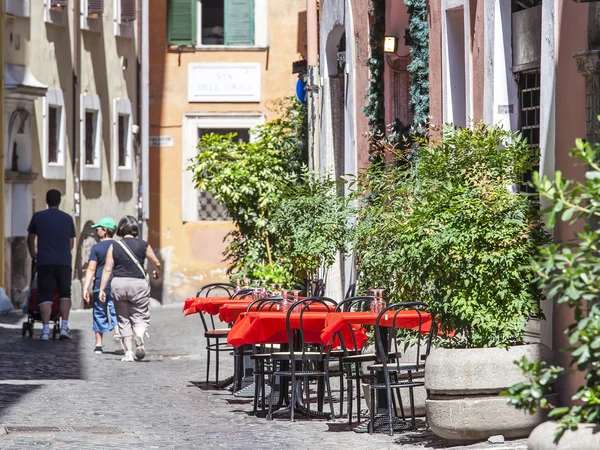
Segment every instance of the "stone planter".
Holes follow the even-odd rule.
[[[525,356],[531,361],[552,361],[552,351],[542,344],[532,344],[501,349],[496,348],[478,349],[433,349],[427,360],[425,372],[425,384],[428,394],[426,409],[430,427],[435,434],[445,439],[464,442],[481,441],[495,435],[502,435],[507,438],[516,438],[525,437],[538,425],[545,420],[546,412],[541,412],[531,415],[508,404],[507,399],[497,395],[513,385],[527,380],[513,362]]]
[[[591,450],[600,449],[600,424],[580,424],[576,431],[567,430],[562,436],[558,443],[554,443],[554,438],[557,427],[556,422],[550,421],[537,426],[530,435],[528,441],[528,450]]]

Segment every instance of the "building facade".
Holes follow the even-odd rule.
[[[207,193],[194,190],[191,173],[186,171],[190,158],[196,155],[198,139],[205,133],[238,132],[238,139],[251,139],[250,129],[276,117],[273,107],[278,99],[294,95],[297,76],[292,73],[292,63],[306,56],[306,0],[269,1],[263,0],[154,0],[150,13],[151,35],[150,120],[151,124],[150,177],[151,214],[149,221],[149,238],[163,262],[165,275],[160,285],[155,286],[153,295],[164,303],[179,301],[194,294],[199,287],[210,282],[226,280],[226,264],[223,260],[224,240],[232,225],[221,206]]]
[[[570,0],[535,0],[523,1],[499,0],[440,0],[430,3],[430,90],[432,123],[438,126],[445,122],[468,126],[474,121],[483,121],[490,124],[500,124],[507,129],[522,132],[530,144],[540,149],[539,171],[552,178],[556,170],[561,170],[565,178],[584,180],[586,167],[575,162],[568,154],[577,137],[597,141],[598,122],[594,119],[600,112],[600,66],[598,56],[600,44],[599,3]],[[572,320],[572,314],[568,308],[543,302],[546,321],[539,322],[537,333],[540,340],[554,350],[558,361],[565,367],[569,364],[570,354],[557,351],[569,346],[563,331]],[[567,403],[584,376],[580,373],[569,376],[560,386],[561,403]],[[581,226],[558,223],[554,231],[556,241],[569,240]]]
[[[4,32],[3,36],[5,95],[4,121],[5,213],[4,219],[5,289],[16,307],[24,302],[31,275],[31,268],[26,241],[28,224],[33,212],[45,208],[45,194],[48,189],[58,189],[63,195],[61,209],[74,217],[77,233],[77,243],[74,251],[73,292],[74,307],[81,306],[81,284],[90,249],[96,238],[90,225],[105,215],[117,219],[126,214],[141,217],[140,183],[143,152],[140,145],[139,44],[139,12],[144,0],[5,0]]]

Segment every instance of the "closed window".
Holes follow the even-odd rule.
[[[103,14],[104,8],[104,0],[87,0],[87,7],[85,11],[86,11],[88,17],[95,17],[100,16]]]
[[[68,0],[48,0],[50,1],[50,5],[49,5],[51,9],[58,9],[62,10],[64,8],[68,6]]]
[[[94,166],[96,159],[95,143],[96,121],[96,112],[87,110],[85,112],[85,164]]]
[[[100,99],[97,95],[89,94],[84,94],[81,98],[81,111],[80,122],[81,126],[80,133],[80,155],[81,179],[84,181],[102,181],[102,113],[100,103]]]
[[[113,124],[112,167],[112,174],[115,182],[132,182],[134,178],[133,175],[133,161],[134,157],[133,146],[133,126],[132,105],[130,100],[126,98],[116,98],[113,104]]]
[[[128,120],[129,122],[129,116],[121,114],[118,117],[118,167],[126,167],[128,159],[128,137],[127,132],[129,129]]]
[[[255,9],[255,0],[169,0],[168,21],[168,35],[169,45],[229,46],[256,46],[255,25],[256,18]]]
[[[58,163],[59,145],[60,114],[60,107],[54,106],[49,106],[48,111],[48,163]]]

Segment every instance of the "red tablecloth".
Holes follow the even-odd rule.
[[[240,315],[246,312],[249,303],[245,304],[235,301],[237,302],[228,302],[219,308],[219,319],[225,323],[232,323],[236,321]],[[310,306],[310,312],[327,312],[328,310],[326,306],[322,304],[317,303]],[[265,312],[274,312],[279,311],[278,305],[273,305],[270,310],[268,304],[264,309]],[[252,307],[253,311],[259,305],[257,304]]]
[[[325,320],[325,326],[321,334],[322,342],[327,344],[331,343],[336,333],[341,330],[348,329],[347,325],[375,325],[377,317],[377,315],[369,312],[333,312],[328,314]],[[418,329],[419,325],[419,316],[417,312],[413,310],[400,311],[396,319],[396,328]],[[429,332],[431,325],[431,317],[429,313],[421,312],[422,320],[422,333]],[[384,326],[391,326],[394,312],[389,314],[389,317],[384,317],[380,324]],[[348,344],[348,342],[344,336],[344,343]]]
[[[228,336],[228,344],[237,347],[244,345],[287,343],[286,313],[280,312],[264,312],[250,312],[239,317],[231,329]],[[325,326],[326,317],[330,313],[325,312],[305,312],[303,316],[304,338],[305,343],[322,343],[321,334]],[[355,332],[357,344],[361,348],[368,339],[362,327],[356,327]],[[292,328],[299,329],[300,321],[300,313],[292,313],[290,320]],[[345,343],[351,343],[352,339],[349,328],[345,327],[341,331]]]
[[[198,313],[206,313],[212,315],[218,315],[220,307],[227,303],[238,303],[243,304],[246,308],[251,303],[252,299],[232,299],[228,297],[208,297],[202,298],[193,299],[185,315],[188,315]]]

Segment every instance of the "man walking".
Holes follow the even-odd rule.
[[[71,307],[71,281],[72,263],[71,252],[75,243],[76,232],[72,217],[58,209],[61,201],[61,195],[58,190],[52,189],[46,193],[46,201],[48,209],[36,212],[32,217],[28,230],[28,247],[31,258],[35,261],[37,269],[40,314],[42,318],[43,327],[40,339],[45,341],[49,340],[50,332],[49,322],[52,310],[52,301],[57,285],[60,301],[60,311],[62,320],[60,335],[61,341],[70,339],[68,320]]]

